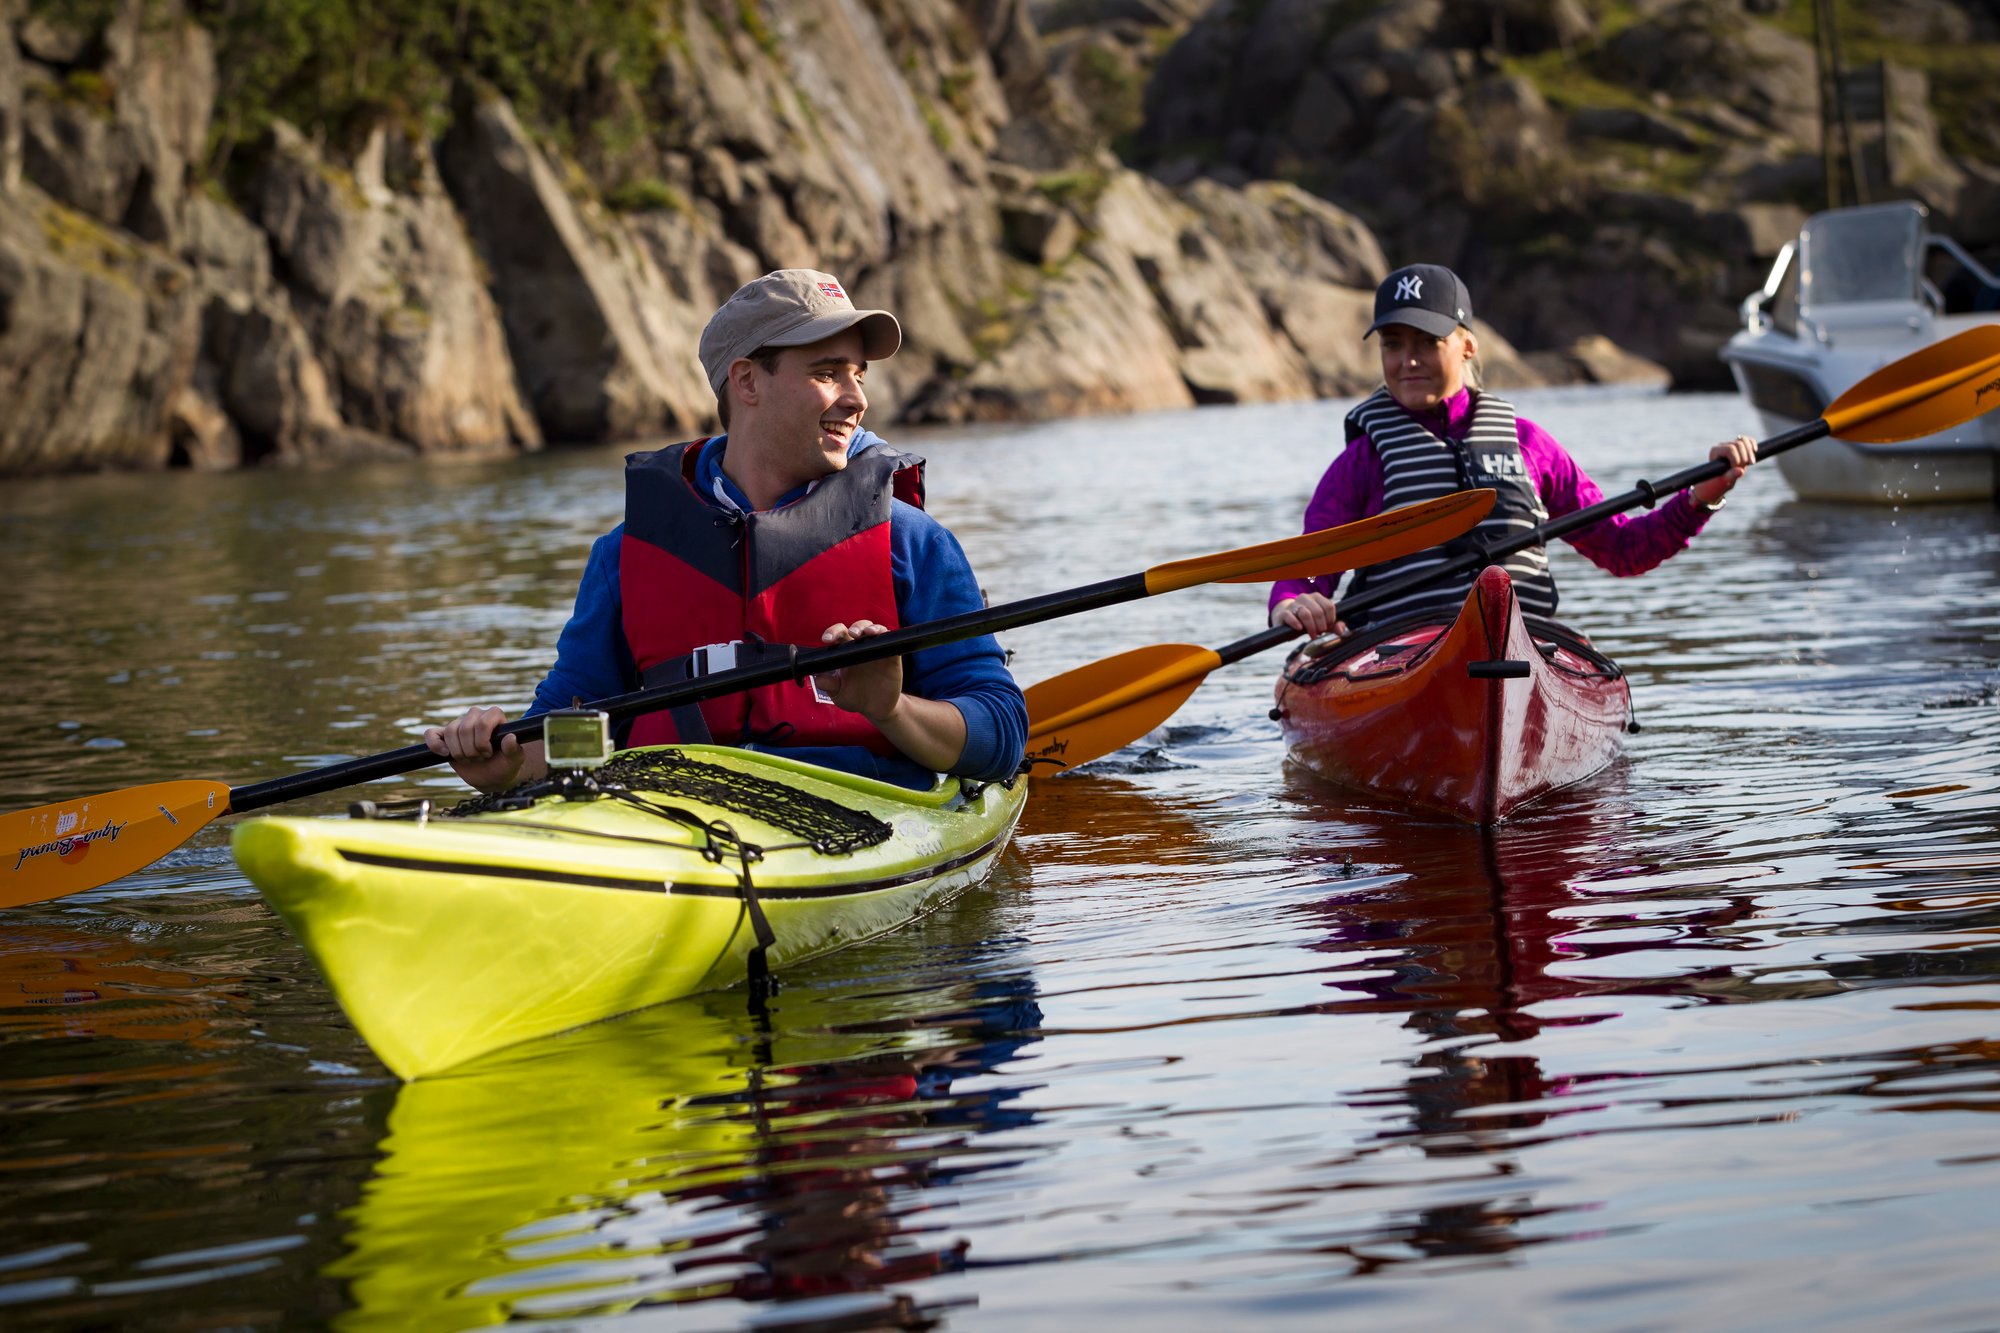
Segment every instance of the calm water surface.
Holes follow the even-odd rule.
[[[1644,729],[1604,776],[1486,835],[1358,801],[1287,768],[1267,706],[1277,656],[1218,671],[1160,734],[1081,775],[1042,784],[993,882],[917,928],[797,971],[761,1019],[735,993],[698,998],[502,1053],[459,1076],[400,1087],[352,1033],[306,960],[233,867],[219,826],[143,874],[0,921],[0,1326],[21,1327],[460,1329],[518,1320],[656,1329],[1434,1327],[1475,1321],[1512,1328],[1992,1328],[2000,1318],[2000,785],[2000,516],[1988,506],[1889,511],[1802,504],[1768,470],[1752,474],[1697,547],[1641,581],[1617,581],[1559,554],[1565,614],[1626,664]],[[399,745],[469,703],[525,699],[565,617],[588,541],[619,513],[619,450],[316,474],[10,482],[0,500],[1,809],[179,776],[243,782]],[[994,600],[1016,599],[1289,532],[1338,437],[1342,404],[1301,404],[926,437],[933,510],[960,534]],[[1520,395],[1611,491],[1683,467],[1750,422],[1735,399],[1596,392]],[[1214,586],[1011,634],[1024,682],[1148,642],[1226,643],[1261,625],[1262,589]]]

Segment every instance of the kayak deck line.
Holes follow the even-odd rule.
[[[372,853],[338,847],[337,854],[345,861],[361,865],[436,874],[483,876],[588,887],[659,893],[672,892],[673,886],[669,881],[592,875],[511,865],[439,860]]]
[[[794,886],[772,885],[760,879],[756,887],[757,896],[766,900],[817,899],[874,893],[905,886],[936,878],[977,862],[998,852],[1006,840],[1005,834],[979,848],[908,873],[846,884]],[[737,886],[698,884],[675,884],[668,889],[670,893],[685,896],[737,898],[741,893]]]
[[[518,837],[524,844],[545,845],[550,842],[579,838],[649,847],[699,851],[702,845],[692,839],[680,840],[572,826],[557,825],[546,822],[515,821],[502,817],[493,817],[478,821],[482,832],[497,830]],[[456,811],[448,811],[432,816],[442,821],[458,818]],[[405,817],[391,814],[380,814],[369,817],[380,818],[394,818]]]
[[[485,876],[618,890],[714,897],[738,898],[741,893],[740,884],[681,883],[625,877],[597,876],[520,866],[385,855],[338,848],[341,859],[359,864],[434,874]],[[976,861],[998,849],[990,844],[921,870],[871,880],[829,885],[775,886],[758,881],[755,892],[763,899],[818,898],[875,892],[932,878]]]

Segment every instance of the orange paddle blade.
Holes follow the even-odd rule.
[[[18,906],[95,888],[143,868],[179,846],[209,822],[229,809],[229,787],[206,780],[182,780],[131,788],[59,802],[0,816],[0,908]]]
[[[1469,490],[1398,508],[1369,518],[1296,537],[1160,565],[1144,571],[1147,596],[1211,582],[1263,582],[1335,573],[1409,555],[1469,532],[1491,510],[1495,494],[1490,489]]]
[[[1222,661],[1213,650],[1188,644],[1159,644],[1096,661],[1034,685],[1025,692],[1029,713],[1028,761],[1053,761],[1056,768],[1073,767],[1121,749],[1164,723]],[[1039,775],[1044,769],[1031,767],[1030,772]]]
[[[1893,443],[1924,437],[1952,428],[2000,406],[2000,325],[1983,325],[1965,331],[1891,363],[1855,384],[1829,406],[1823,416],[1832,435],[1859,443]]]

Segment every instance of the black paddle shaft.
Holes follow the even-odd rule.
[[[1360,611],[1436,581],[1479,569],[1527,548],[1540,545],[1641,505],[1650,507],[1683,488],[1724,474],[1730,465],[1726,460],[1713,458],[1655,481],[1640,481],[1631,490],[1546,522],[1501,543],[1475,546],[1433,568],[1417,572],[1364,591],[1338,604],[1341,611]],[[1239,661],[1297,637],[1301,632],[1280,624],[1222,647],[1216,652],[1223,665]],[[1828,423],[1822,418],[1775,436],[1758,444],[1758,461],[1830,434]]]
[[[728,670],[693,679],[645,688],[586,705],[608,714],[614,722],[744,690],[809,676],[1149,596],[1145,572],[1059,592],[927,622],[837,646],[814,649],[792,648],[788,659]],[[231,789],[230,810],[240,812],[421,769],[446,761],[420,743],[375,756],[362,758]],[[542,736],[543,718],[535,716],[504,723],[492,734],[495,747],[509,734],[525,742]]]

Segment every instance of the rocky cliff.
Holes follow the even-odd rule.
[[[997,419],[1360,392],[1376,378],[1361,341],[1372,287],[1391,264],[1426,258],[1456,264],[1480,294],[1489,377],[1499,383],[1632,374],[1636,351],[1686,381],[1709,377],[1735,301],[1802,217],[1819,169],[1810,49],[1763,0],[1592,7],[1581,0],[1402,0],[1222,0],[669,0],[625,9],[555,0],[395,0],[363,10],[300,0],[0,0],[0,472],[237,465],[435,452],[477,453],[700,430],[714,414],[693,350],[705,317],[737,284],[771,267],[812,264],[844,275],[859,301],[897,310],[909,341],[871,380],[877,419]],[[1895,190],[1923,196],[1962,237],[2000,237],[2000,133],[1978,112],[1954,116],[1960,84],[1894,64]],[[1911,43],[1950,39],[1975,71],[1993,47],[1994,11],[1938,2]]]
[[[1570,0],[1416,0],[1380,7],[1343,0],[1221,0],[1168,53],[1150,84],[1137,158],[1162,179],[1289,179],[1351,209],[1384,239],[1395,263],[1426,257],[1454,265],[1478,296],[1480,311],[1528,348],[1568,348],[1596,333],[1665,365],[1681,385],[1726,384],[1714,351],[1734,328],[1734,299],[1760,282],[1770,258],[1809,211],[1826,205],[1811,7],[1777,0],[1651,0],[1619,5]],[[1917,0],[1897,6],[1843,6],[1851,151],[1869,198],[1917,198],[1930,205],[1934,225],[1971,244],[2000,245],[2000,120],[1991,113],[2000,66],[2000,6]]]

